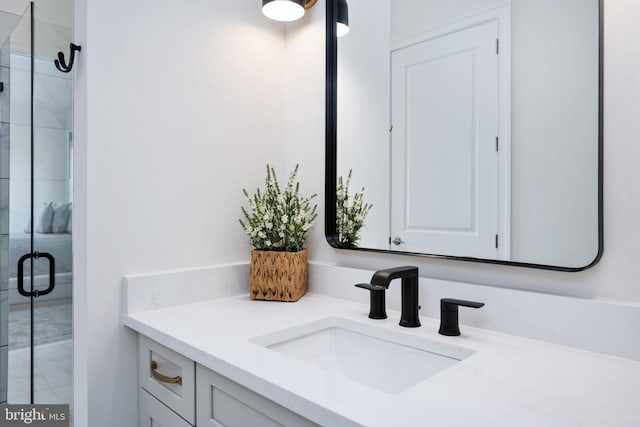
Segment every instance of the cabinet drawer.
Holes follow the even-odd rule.
[[[195,424],[195,365],[193,361],[160,344],[138,334],[138,365],[139,385],[191,424]]]
[[[279,427],[283,426],[300,427],[308,427],[318,425],[248,389],[200,365],[196,365],[198,379],[197,394],[197,423],[198,427],[210,426],[215,427]]]
[[[177,427],[192,427],[192,426],[170,409],[148,393],[145,389],[139,388],[139,427],[148,426]]]

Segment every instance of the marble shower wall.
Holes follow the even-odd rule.
[[[7,395],[8,349],[8,266],[9,255],[8,251],[9,241],[9,171],[9,156],[10,118],[10,96],[9,41],[0,49],[0,80],[3,89],[0,93],[0,403],[6,402]]]
[[[72,145],[71,133],[72,125],[72,81],[69,75],[64,74],[55,69],[51,60],[35,58],[34,94],[35,194],[35,211],[36,219],[43,203],[50,202],[62,203],[71,201],[71,171],[70,164]],[[29,100],[30,86],[29,57],[11,54],[11,79],[12,83],[11,104],[11,146],[10,165],[11,173],[10,196],[10,233],[23,233],[29,218],[30,202],[29,198],[30,180],[30,111]]]

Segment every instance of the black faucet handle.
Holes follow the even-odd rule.
[[[374,285],[367,283],[361,283],[354,285],[357,287],[369,290],[370,292],[370,307],[369,318],[374,319],[387,319],[386,311],[386,307],[385,294],[386,288],[383,286]]]
[[[441,301],[441,309],[453,310],[457,311],[457,306],[463,306],[473,308],[480,308],[484,306],[484,303],[465,300],[456,299],[448,298],[442,298]]]
[[[358,283],[360,284],[356,284],[353,286],[373,291],[384,291],[387,289],[383,286],[377,285],[373,285],[369,283]]]
[[[460,336],[458,310],[459,306],[474,308],[480,308],[484,306],[484,303],[471,301],[448,298],[443,298],[441,301],[441,322],[439,332],[440,334],[448,336]]]

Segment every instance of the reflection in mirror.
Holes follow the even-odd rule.
[[[600,108],[600,0],[463,0],[348,0],[350,33],[337,41],[337,176],[345,176],[353,169],[353,188],[365,187],[365,202],[373,204],[358,242],[359,248],[427,254],[579,269],[592,263],[600,253],[600,156],[601,141]]]

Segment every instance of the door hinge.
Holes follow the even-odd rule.
[[[497,249],[499,246],[499,237],[497,233],[495,236],[495,248]]]
[[[496,54],[499,54],[499,39],[496,39]]]
[[[496,151],[499,151],[499,137],[496,137]]]
[[[3,92],[4,90],[4,82],[0,82],[0,92]]]
[[[388,244],[391,245],[392,241],[392,239],[390,235],[388,239]]]

